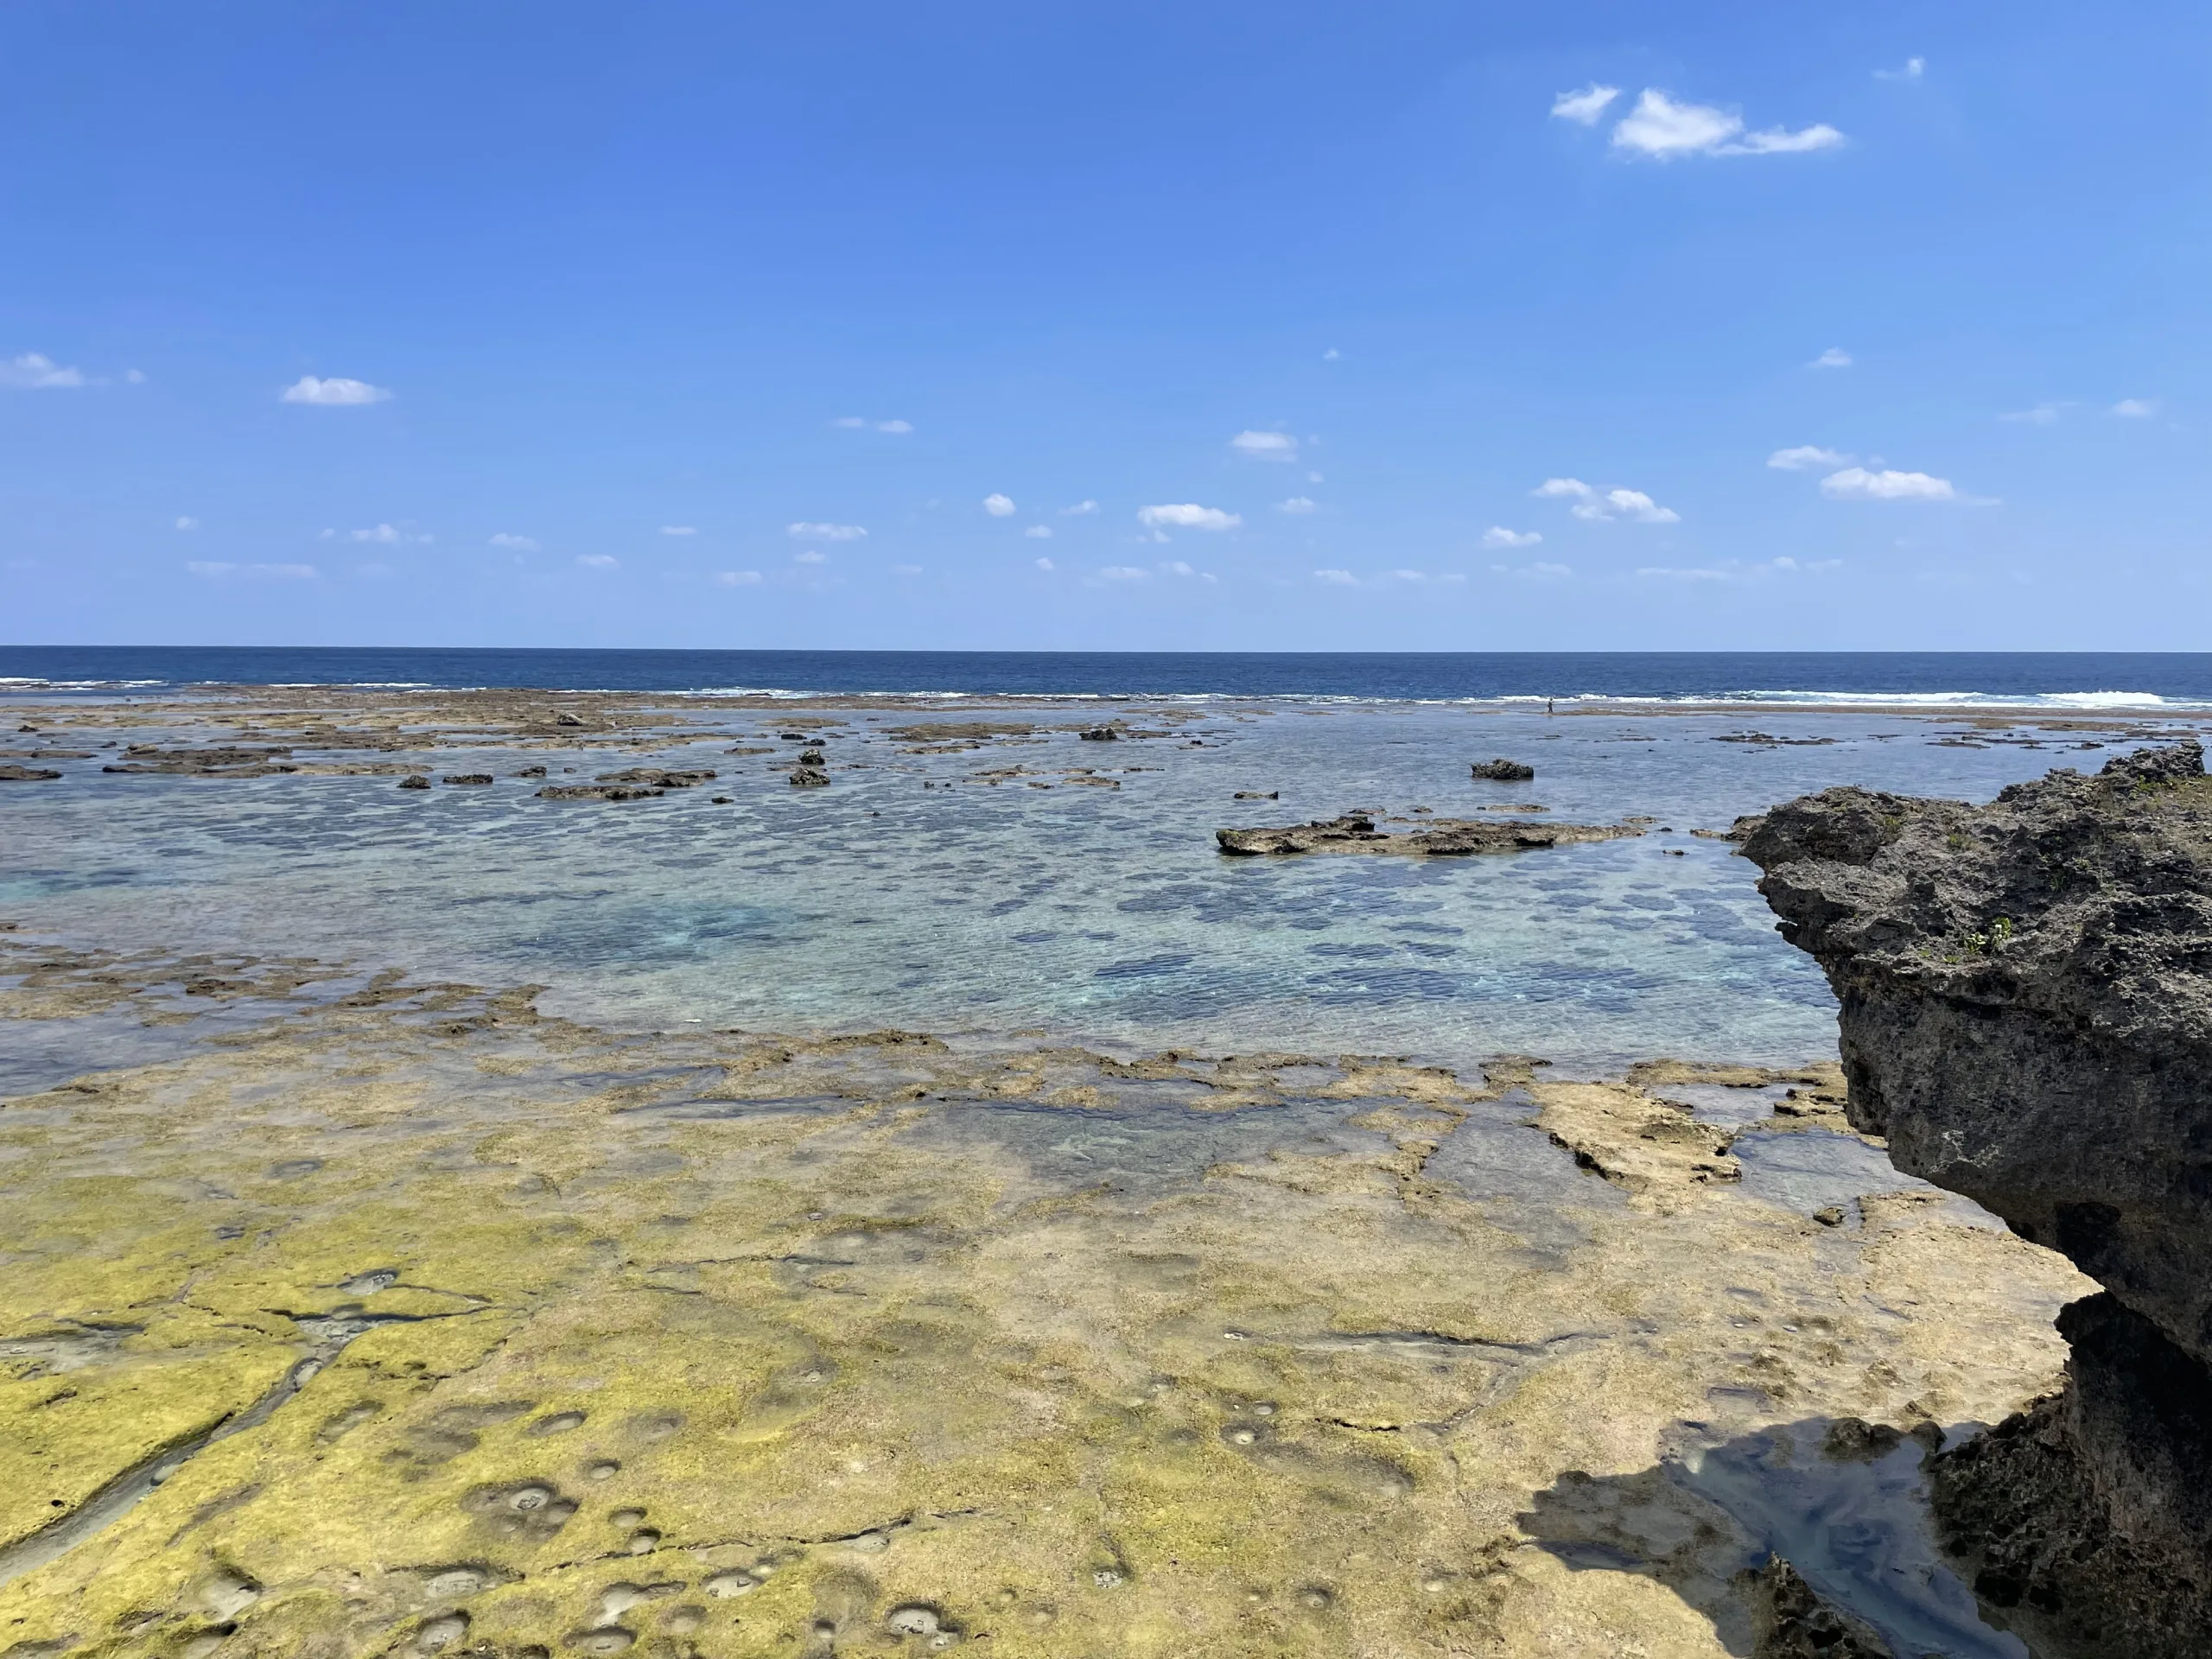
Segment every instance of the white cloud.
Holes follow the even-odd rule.
[[[1085,516],[1097,513],[1100,510],[1099,504],[1094,499],[1087,499],[1060,510],[1062,516]]]
[[[1814,445],[1803,445],[1776,450],[1767,458],[1766,465],[1770,468],[1789,471],[1807,470],[1815,467],[1840,467],[1848,464],[1853,458],[1849,454]]]
[[[1150,573],[1141,568],[1124,566],[1109,566],[1101,570],[1100,574],[1105,580],[1117,582],[1139,582],[1148,580]]]
[[[1339,360],[1341,354],[1337,348],[1332,347],[1325,350],[1321,359],[1325,361],[1333,361]]]
[[[1777,128],[1746,133],[1739,144],[1726,147],[1715,153],[1758,155],[1803,153],[1837,147],[1845,143],[1845,136],[1837,129],[1826,124],[1816,124],[1793,132]]]
[[[1853,360],[1851,355],[1840,348],[1832,346],[1823,351],[1805,366],[1815,369],[1839,369],[1852,366]]]
[[[892,566],[892,569],[894,574],[907,576],[918,575],[923,573],[923,568],[918,565],[909,563],[901,563]]]
[[[697,534],[696,526],[665,524],[659,528],[659,533],[668,537],[686,537]]]
[[[1999,421],[2042,426],[2055,423],[2060,417],[2063,404],[2054,403],[2043,403],[2026,410],[2001,413],[1999,417]]]
[[[1306,481],[1311,484],[1319,484],[1325,481],[1324,474],[1318,471],[1309,471],[1306,477]]]
[[[243,565],[226,562],[187,562],[186,569],[195,576],[213,579],[227,577],[234,575],[251,578],[299,580],[315,579],[320,575],[315,566],[302,563],[251,563]]]
[[[1143,506],[1136,515],[1141,523],[1156,531],[1168,527],[1222,531],[1241,526],[1241,515],[1195,504],[1171,504]]]
[[[857,525],[801,521],[787,524],[787,534],[795,538],[837,542],[849,542],[864,538],[869,534],[864,527]]]
[[[1662,160],[1688,156],[1721,156],[1796,153],[1829,148],[1844,143],[1843,134],[1822,123],[1794,132],[1777,128],[1747,132],[1740,117],[1716,107],[1677,101],[1658,89],[1644,89],[1631,112],[1616,126],[1611,141],[1614,147]]]
[[[612,556],[598,554],[577,555],[574,562],[580,567],[594,569],[612,569],[619,568],[620,561]]]
[[[1013,515],[1017,510],[1016,505],[1011,498],[1001,493],[995,493],[985,498],[982,505],[987,514],[995,518],[1002,518]]]
[[[499,531],[488,538],[489,545],[523,553],[535,553],[542,550],[541,543],[528,536]]]
[[[1481,539],[1482,546],[1490,549],[1515,549],[1539,544],[1544,539],[1539,531],[1519,532],[1506,527],[1495,525],[1485,531]]]
[[[1873,72],[1874,78],[1888,80],[1904,81],[1917,80],[1924,75],[1926,65],[1924,58],[1916,55],[1907,59],[1900,67],[1894,69],[1878,69]]]
[[[864,429],[868,423],[864,417],[857,416],[849,416],[836,418],[831,424],[842,429]]]
[[[388,524],[380,524],[372,527],[348,531],[348,538],[353,542],[389,545],[432,543],[435,538],[431,534],[404,530]],[[334,539],[334,533],[326,530],[319,539]]]
[[[1294,461],[1297,459],[1299,446],[1297,439],[1285,433],[1248,429],[1237,434],[1229,441],[1230,447],[1248,457],[1276,461]]]
[[[1400,581],[1412,582],[1425,582],[1427,579],[1426,573],[1418,570],[1407,569],[1396,569],[1389,573],[1392,578]]]
[[[1188,578],[1198,574],[1192,566],[1184,561],[1166,561],[1160,564],[1159,568],[1163,574]]]
[[[807,550],[794,555],[794,562],[805,564],[820,564],[827,562],[827,555],[814,550]]]
[[[1730,560],[1717,567],[1686,568],[1665,567],[1642,567],[1635,572],[1639,578],[1691,582],[1726,582],[1763,579],[1776,574],[1789,575],[1821,574],[1840,568],[1841,560],[1802,562],[1788,556],[1779,556],[1770,561],[1745,564]]]
[[[1035,539],[1051,539],[1054,532],[1050,526],[1039,524],[1027,527],[1023,533],[1026,537]]]
[[[306,375],[280,393],[281,402],[325,406],[358,406],[389,400],[393,395],[391,391],[356,379],[343,378],[320,378]]]
[[[1834,473],[1821,480],[1821,489],[1825,495],[1835,499],[1955,501],[1961,499],[1951,481],[1923,473],[1895,470],[1872,471],[1854,466]]]
[[[2150,418],[2157,413],[2158,406],[2155,401],[2127,397],[2113,404],[2107,411],[2111,416],[2126,418]]]
[[[1050,572],[1057,569],[1053,561],[1048,557],[1040,556],[1034,561],[1035,568],[1041,571]]]
[[[356,574],[367,578],[381,578],[392,575],[392,568],[383,563],[372,562],[355,566]]]
[[[88,385],[86,378],[77,367],[60,365],[40,353],[26,353],[0,364],[0,385],[29,390],[48,389],[79,389]]]
[[[1338,569],[1316,569],[1313,574],[1313,579],[1326,585],[1346,586],[1357,585],[1356,577],[1349,571]]]
[[[1618,87],[1593,83],[1580,91],[1559,93],[1549,111],[1553,116],[1587,126],[1594,125],[1619,93]]]
[[[848,416],[836,418],[831,423],[835,427],[849,429],[872,429],[882,433],[894,435],[908,435],[915,429],[911,423],[903,419],[873,420],[859,416]]]
[[[1522,567],[1510,567],[1494,564],[1491,568],[1495,574],[1540,580],[1556,580],[1572,577],[1571,567],[1554,563],[1536,562]]]
[[[180,531],[192,531],[200,528],[200,521],[195,518],[188,515],[178,517],[175,522],[175,528]]]
[[[716,585],[733,587],[756,585],[762,582],[761,573],[756,570],[728,570],[715,573],[712,579]]]
[[[880,432],[893,435],[909,435],[915,429],[912,423],[903,419],[894,418],[876,423],[875,429]]]
[[[144,385],[147,380],[146,375],[140,370],[134,368],[126,371],[124,378],[127,385]]]
[[[1317,505],[1312,499],[1302,496],[1294,496],[1276,505],[1276,510],[1284,513],[1297,516],[1309,515],[1317,511]]]
[[[1664,524],[1679,522],[1681,517],[1674,510],[1659,505],[1648,493],[1620,486],[1600,491],[1574,478],[1553,478],[1547,480],[1531,493],[1542,498],[1572,498],[1576,503],[1570,510],[1576,518],[1596,522],[1609,522],[1624,517],[1641,523]]]

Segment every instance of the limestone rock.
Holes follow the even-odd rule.
[[[2111,1293],[2069,1306],[2059,1326],[2073,1345],[2066,1390],[2028,1429],[2014,1424],[1939,1461],[1938,1506],[1963,1551],[2001,1562],[1989,1583],[2061,1634],[2065,1651],[2152,1656],[2202,1652],[2212,1620],[2212,794],[2199,743],[2190,741],[2113,760],[2094,778],[2062,769],[1979,806],[1839,788],[1778,806],[1750,829],[1744,845],[1786,938],[1819,959],[1839,999],[1851,1122],[1885,1137],[1897,1166],[1980,1201],[2026,1237],[2060,1250]]]

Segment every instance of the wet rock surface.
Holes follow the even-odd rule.
[[[58,779],[62,774],[58,771],[48,768],[31,768],[12,764],[0,765],[0,781],[22,782],[27,781],[49,781]]]
[[[1536,774],[1532,766],[1506,759],[1499,758],[1481,763],[1474,763],[1471,768],[1472,777],[1478,780],[1505,782],[1532,781]]]
[[[1503,854],[1640,836],[1645,832],[1642,825],[1589,825],[1427,818],[1403,830],[1379,829],[1372,814],[1350,813],[1333,819],[1280,828],[1223,829],[1215,832],[1221,852],[1236,856],[1348,852],[1456,856]]]
[[[2110,1293],[2069,1307],[2059,1325],[2073,1346],[2064,1394],[1937,1462],[1939,1512],[1993,1598],[2061,1654],[2201,1655],[2212,1637],[2212,787],[2191,741],[2115,760],[2093,777],[2066,771],[2005,790],[1986,807],[1836,789],[1783,805],[1748,827],[1744,845],[1787,937],[1821,961],[1841,1003],[1842,1052],[1853,1125],[1885,1137],[1897,1166],[1977,1199],[2026,1236],[2063,1251]]]
[[[0,1109],[0,1198],[10,1219],[0,1328],[0,1628],[51,1655],[587,1651],[759,1656],[978,1644],[1048,1659],[1116,1653],[1744,1656],[1760,1598],[1735,1575],[1796,1545],[1650,1471],[1685,1433],[1728,1444],[1801,1417],[1916,1424],[2006,1415],[2049,1387],[2061,1351],[2049,1314],[2081,1281],[2054,1255],[1932,1205],[1867,1196],[1852,1225],[1831,1230],[1656,1148],[1627,1184],[1578,1167],[1529,1114],[1618,1163],[1669,1096],[1726,1089],[1746,1103],[1833,1092],[1833,1074],[1668,1064],[1642,1067],[1594,1103],[1520,1060],[1470,1076],[1392,1058],[977,1046],[919,1034],[612,1033],[541,1014],[531,995],[279,963],[84,957],[0,932],[0,1017],[166,1005],[187,982],[213,1007],[264,999],[270,1017],[154,1063],[86,1073]],[[1548,1542],[1574,1525],[1604,1546],[1579,1555]]]

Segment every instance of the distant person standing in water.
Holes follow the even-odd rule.
[[[1551,698],[1547,698],[1547,711],[1548,716],[1554,715],[1554,700]]]

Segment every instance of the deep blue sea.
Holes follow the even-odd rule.
[[[0,646],[0,689],[113,688],[119,684],[162,690],[209,683],[548,688],[666,693],[914,694],[1071,697],[1217,696],[1442,702],[1573,698],[1924,703],[1999,702],[2059,706],[2212,706],[2212,653],[1717,652],[1586,653],[1298,653],[661,651],[307,647]]]

